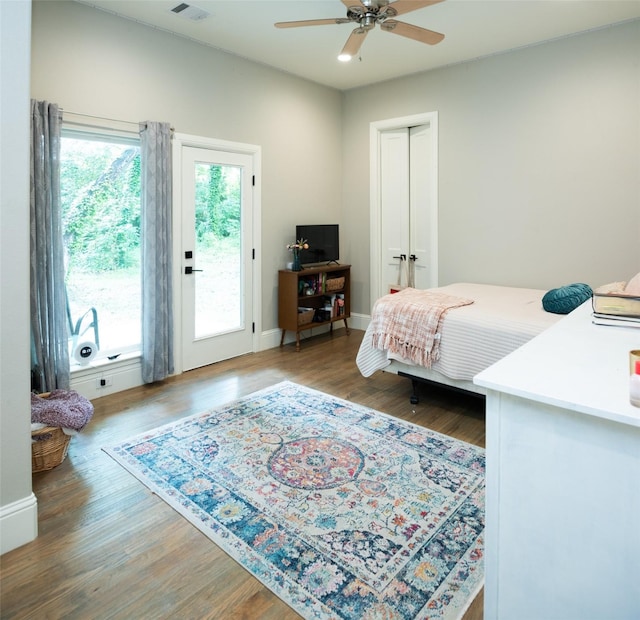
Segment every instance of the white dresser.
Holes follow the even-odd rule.
[[[629,350],[640,349],[640,329],[592,325],[590,300],[548,330],[474,378],[474,383],[487,389],[487,467],[485,620],[597,620],[640,619],[640,410],[629,403]]]

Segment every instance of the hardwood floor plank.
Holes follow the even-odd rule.
[[[38,500],[39,534],[38,539],[0,557],[0,615],[3,620],[40,618],[91,619],[203,618],[242,620],[293,620],[300,617],[204,535],[108,456],[102,449],[177,419],[206,411],[283,380],[291,380],[484,447],[485,433],[483,400],[444,389],[421,388],[420,404],[410,404],[411,382],[407,379],[384,373],[363,379],[354,363],[363,332],[341,330],[303,340],[299,354],[292,344],[194,370],[156,385],[144,386],[94,400],[94,418],[80,435],[72,439],[67,459],[57,469],[33,475],[33,487]],[[464,620],[482,619],[482,592],[466,612]]]

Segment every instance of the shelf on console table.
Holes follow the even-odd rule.
[[[306,267],[300,271],[280,270],[278,274],[278,326],[282,330],[280,346],[283,346],[286,332],[291,331],[295,332],[296,338],[296,351],[300,351],[300,332],[328,324],[332,333],[334,323],[342,320],[349,335],[348,319],[350,315],[351,300],[350,289],[350,265],[332,265]],[[342,297],[341,313],[321,321],[311,321],[307,323],[301,324],[298,308],[311,308],[314,312],[319,309],[324,309],[326,298],[337,295]],[[344,283],[340,288],[327,290],[327,280],[333,280],[344,277]],[[304,294],[308,290],[312,290],[313,294]]]

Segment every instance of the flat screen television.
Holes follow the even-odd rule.
[[[309,245],[309,250],[302,250],[300,254],[300,262],[303,264],[324,263],[337,262],[339,259],[339,226],[336,224],[319,224],[315,225],[296,225],[296,240],[305,239]]]

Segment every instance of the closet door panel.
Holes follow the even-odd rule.
[[[401,262],[397,257],[403,254],[407,257],[409,250],[409,142],[408,129],[386,130],[381,136],[381,164],[380,191],[382,209],[381,232],[382,287],[397,283],[402,274],[402,284],[407,285],[405,270],[408,262]]]
[[[431,287],[430,252],[430,241],[432,233],[431,213],[432,211],[429,173],[432,163],[431,132],[428,125],[409,128],[409,175],[410,181],[409,204],[409,224],[410,238],[409,242],[410,254],[415,256],[415,260],[409,262],[409,267],[413,272],[414,287],[420,289],[425,289]]]

